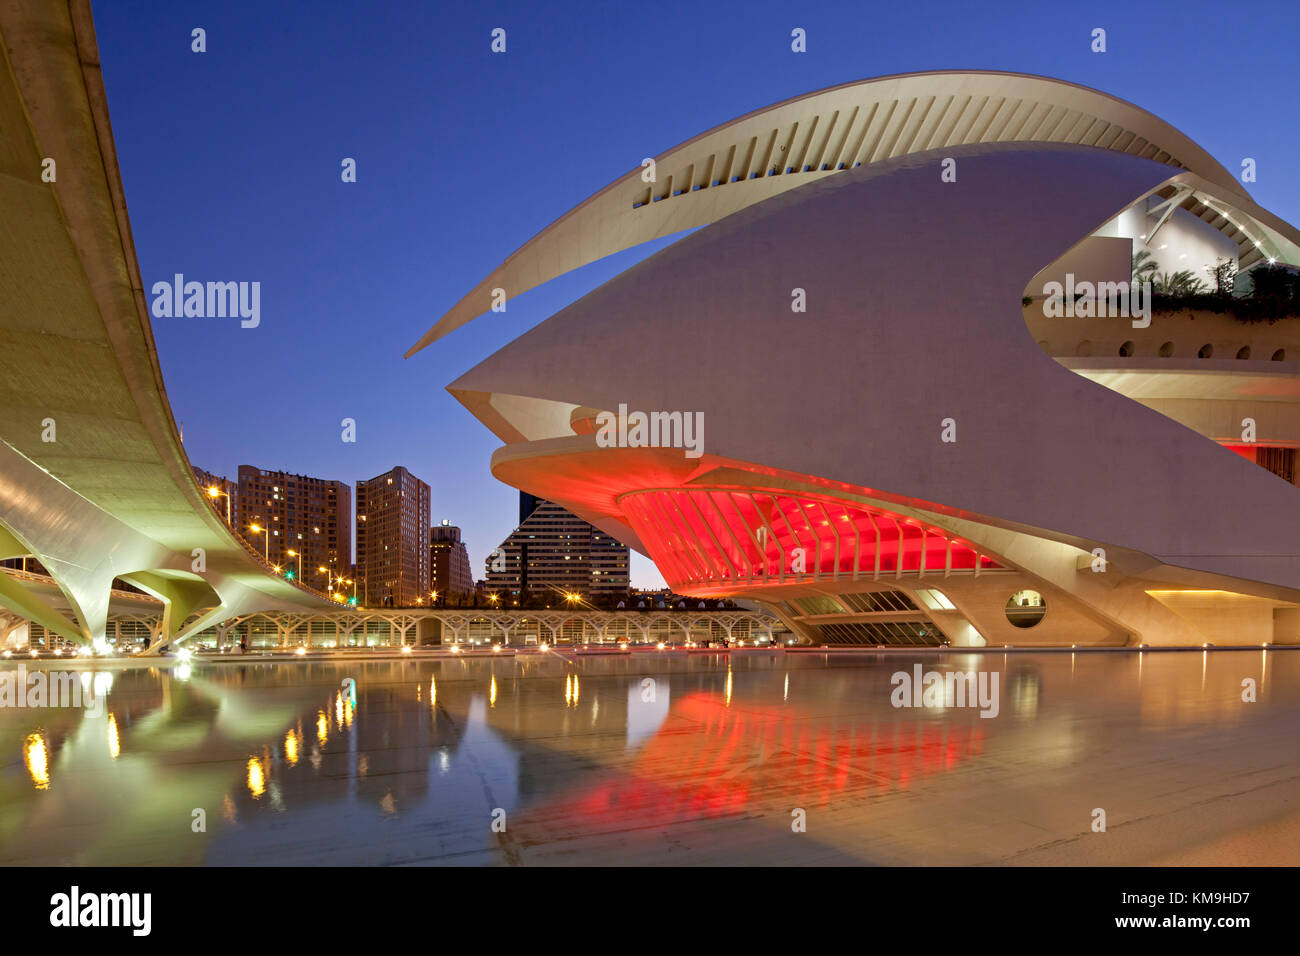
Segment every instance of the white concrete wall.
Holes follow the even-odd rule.
[[[1212,279],[1204,269],[1214,266],[1219,258],[1227,258],[1236,264],[1238,248],[1235,242],[1185,209],[1178,208],[1148,242],[1148,238],[1160,217],[1144,211],[1139,204],[1126,210],[1097,231],[1094,235],[1133,239],[1133,255],[1143,250],[1150,252],[1157,262],[1159,273],[1173,273],[1184,269],[1189,270],[1208,287],[1212,289]],[[1148,208],[1161,201],[1155,196],[1147,200]]]

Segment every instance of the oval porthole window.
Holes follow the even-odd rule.
[[[1211,344],[1207,343],[1198,350],[1198,358],[1205,359],[1212,357],[1213,353],[1213,348]]]
[[[1277,349],[1273,354],[1271,358],[1272,361],[1285,361],[1285,349]]]
[[[1045,615],[1046,611],[1045,601],[1042,595],[1036,591],[1027,589],[1016,592],[1008,599],[1005,609],[1005,613],[1009,623],[1018,628],[1029,628],[1038,624]]]
[[[1166,358],[1172,357],[1174,353],[1174,345],[1170,340],[1161,345],[1158,351],[1159,357]]]
[[[1244,346],[1239,349],[1236,356],[1238,360],[1249,360],[1251,355],[1251,350],[1250,346]]]
[[[1122,357],[1132,357],[1134,353],[1135,347],[1133,341],[1126,341],[1120,346],[1118,354]]]
[[[1084,340],[1077,345],[1076,352],[1076,356],[1081,357],[1090,357],[1092,354],[1092,344],[1090,340]]]

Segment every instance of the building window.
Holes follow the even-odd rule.
[[[1020,628],[1031,628],[1038,624],[1045,615],[1046,611],[1045,601],[1042,595],[1036,591],[1027,589],[1016,592],[1009,598],[1005,608],[1005,613],[1008,620],[1013,626]]]
[[[1256,463],[1262,467],[1290,483],[1295,484],[1296,480],[1296,448],[1268,447],[1258,447],[1256,453]]]

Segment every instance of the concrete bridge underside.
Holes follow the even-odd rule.
[[[298,587],[276,574],[221,522],[195,481],[166,394],[148,316],[115,153],[88,0],[0,4],[0,305],[0,559],[33,556],[48,570],[60,593],[58,601],[22,576],[0,574],[0,607],[79,644],[105,637],[113,580],[129,581],[163,603],[156,651],[219,621],[261,610],[319,611],[335,606],[321,593]]]

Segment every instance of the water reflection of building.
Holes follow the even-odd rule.
[[[954,773],[975,790],[1043,787],[1100,759],[1110,768],[1138,766],[1173,741],[1179,775],[1187,765],[1212,766],[1189,739],[1233,749],[1234,768],[1273,768],[1300,689],[1300,655],[1273,651],[1227,653],[950,654],[925,658],[927,670],[994,669],[1001,675],[1002,707],[998,720],[985,720],[974,707],[890,708],[890,674],[900,665],[898,655],[867,655],[826,666],[818,655],[698,656],[675,662],[596,658],[569,664],[555,657],[336,664],[194,664],[188,677],[177,668],[122,668],[86,676],[113,680],[107,714],[96,718],[72,709],[31,712],[0,708],[0,743],[12,766],[5,782],[6,811],[14,822],[0,851],[0,862],[204,862],[208,846],[220,843],[229,859],[273,844],[298,852],[327,832],[336,853],[357,852],[351,807],[370,819],[413,813],[419,827],[432,820],[449,832],[485,809],[483,780],[491,778],[493,804],[508,808],[515,838],[540,844],[616,833],[628,846],[667,827],[733,816],[751,821],[784,806],[847,806],[902,793],[920,820],[928,807],[947,808],[935,780]],[[182,841],[139,833],[140,813],[188,815],[195,806],[209,809],[209,837]],[[649,733],[639,734],[638,693],[649,675],[670,704]],[[1155,773],[1123,781],[1152,797],[1169,788],[1169,776]],[[1259,704],[1242,703],[1242,677],[1257,680]],[[358,680],[356,705],[338,683],[346,675]],[[462,798],[462,816],[447,816],[453,797]]]
[[[359,790],[375,788],[383,792],[374,796],[377,809],[407,809],[429,799],[430,765],[459,750],[469,721],[474,697],[485,689],[456,677],[461,662],[448,662],[453,673],[446,676],[437,665],[363,665],[356,669],[357,698],[331,681],[321,686],[315,696],[301,706],[291,724],[269,738],[251,754],[247,774],[229,793],[233,816],[243,820],[265,809],[296,808],[358,798]]]
[[[598,674],[599,668],[568,667],[563,675],[540,676],[540,667],[530,674],[525,664],[520,677],[499,677],[498,694],[486,714],[486,722],[517,755],[519,800],[525,804],[551,796],[564,790],[575,773],[592,769],[594,764],[586,754],[593,744],[603,746],[612,739],[620,742],[626,739],[628,723],[626,678],[615,673]],[[510,674],[511,668],[496,668]]]

